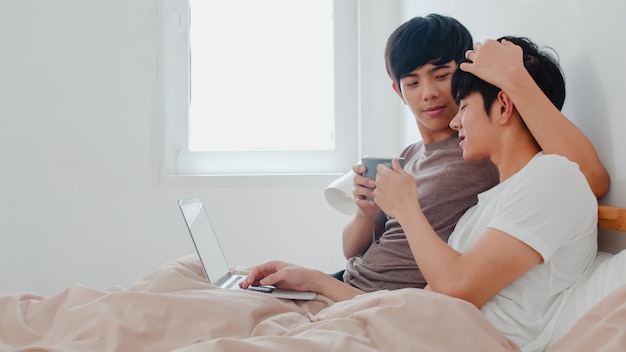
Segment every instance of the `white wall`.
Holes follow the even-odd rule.
[[[182,197],[199,196],[204,199],[231,264],[251,265],[271,259],[282,259],[329,271],[340,270],[344,265],[339,232],[349,218],[333,210],[323,199],[323,184],[310,187],[182,189],[153,188],[152,133],[156,102],[157,2],[150,0],[11,0],[0,3],[0,63],[0,158],[2,165],[0,188],[0,294],[28,291],[44,294],[52,294],[76,282],[97,288],[113,285],[127,286],[165,262],[194,251],[175,200]]]
[[[475,41],[482,41],[487,38],[495,39],[504,35],[526,36],[541,45],[552,47],[558,54],[565,74],[567,85],[567,96],[563,112],[591,139],[611,177],[611,188],[608,194],[599,201],[604,204],[626,207],[626,160],[620,152],[626,150],[626,139],[622,137],[626,130],[623,103],[626,90],[626,47],[623,42],[626,37],[626,23],[623,19],[626,3],[609,0],[555,0],[551,1],[531,0],[511,0],[507,1],[487,0],[463,1],[445,0],[403,0],[403,22],[415,16],[421,16],[435,12],[455,17],[471,31]],[[626,237],[601,233],[601,250],[614,251],[626,247]]]
[[[78,282],[98,289],[117,284],[125,287],[167,261],[194,251],[174,200],[182,197],[200,196],[205,202],[231,264],[252,265],[262,261],[277,258],[333,272],[344,265],[339,232],[349,218],[331,209],[323,198],[323,184],[308,187],[222,188],[153,188],[152,137],[156,100],[156,0],[9,0],[0,2],[0,159],[2,163],[0,186],[0,294],[28,291],[49,295]],[[612,177],[613,187],[602,203],[626,206],[626,164],[618,156],[625,146],[619,135],[626,123],[619,112],[622,83],[626,79],[621,41],[626,30],[618,16],[626,6],[604,0],[592,2],[574,1],[544,2],[525,0],[508,1],[515,14],[503,17],[503,2],[494,2],[487,12],[486,1],[464,3],[449,1],[398,1],[404,5],[405,18],[434,11],[453,14],[469,27],[476,39],[504,34],[524,34],[554,47],[561,55],[568,80],[567,114],[591,137]],[[382,64],[372,86],[382,83],[386,92],[383,100],[393,99],[389,81],[385,82]],[[368,34],[367,40],[384,40],[395,26],[381,25],[382,34]],[[397,116],[406,123],[405,131],[416,131],[411,117]],[[368,101],[362,108],[380,110],[376,102]],[[381,119],[395,119],[394,114],[380,111]],[[403,132],[407,144],[416,136]],[[385,4],[374,0],[364,0],[364,4]],[[523,10],[531,5],[538,10]],[[570,5],[573,9],[560,13]]]

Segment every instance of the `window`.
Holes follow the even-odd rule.
[[[272,177],[276,184],[284,184],[285,177],[311,179],[312,175],[332,175],[325,182],[346,171],[357,161],[362,152],[368,152],[361,142],[366,133],[375,144],[384,145],[396,155],[399,151],[397,134],[381,138],[380,133],[400,122],[373,123],[368,119],[381,110],[392,116],[396,115],[385,101],[380,102],[375,89],[383,89],[386,94],[393,95],[382,61],[385,39],[392,30],[383,29],[384,39],[375,41],[376,45],[360,45],[361,39],[386,21],[396,26],[395,17],[373,18],[393,8],[392,2],[367,5],[356,0],[211,0],[163,0],[163,7],[159,14],[160,27],[158,119],[154,133],[156,184],[172,178],[193,176],[196,183],[199,178],[210,179],[197,185],[253,185],[255,179]],[[361,12],[370,13],[372,26],[363,24]],[[372,81],[371,75],[373,71],[384,79],[384,86]],[[367,67],[374,60],[375,67]],[[370,8],[382,5],[380,10]],[[188,182],[183,186],[194,186]]]
[[[164,170],[166,175],[300,174],[344,172],[357,158],[356,47],[356,7],[354,1],[311,0],[307,2],[284,0],[233,0],[225,1],[165,0],[163,44],[164,155]]]

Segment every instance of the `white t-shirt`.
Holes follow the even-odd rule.
[[[597,251],[597,201],[579,167],[563,157],[540,152],[521,170],[497,186],[479,195],[478,204],[468,210],[459,221],[448,242],[453,248],[462,253],[466,252],[471,248],[487,227],[502,231],[522,241],[537,251],[543,258],[543,263],[535,267],[502,290],[481,308],[486,317],[505,335],[517,343],[523,351],[544,351],[548,342],[562,302],[563,292],[573,284],[592,261]]]

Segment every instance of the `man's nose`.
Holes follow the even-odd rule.
[[[425,81],[423,84],[423,96],[424,100],[429,100],[438,97],[440,92],[439,93],[439,88],[435,82],[431,82]]]
[[[454,130],[458,131],[462,128],[461,123],[460,112],[450,121],[449,126]]]

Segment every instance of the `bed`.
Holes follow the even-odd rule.
[[[405,289],[364,294],[349,301],[335,303],[320,295],[313,301],[283,300],[252,292],[217,289],[206,283],[202,269],[194,254],[166,263],[128,288],[110,287],[102,291],[77,284],[49,297],[26,293],[0,297],[0,350],[7,351],[330,351],[520,351],[515,345],[497,331],[474,306],[464,301],[420,289]],[[598,253],[594,263],[579,281],[567,293],[568,297],[556,326],[549,352],[594,351],[626,351],[626,250],[616,254]],[[626,232],[626,208],[599,206],[599,228]]]

